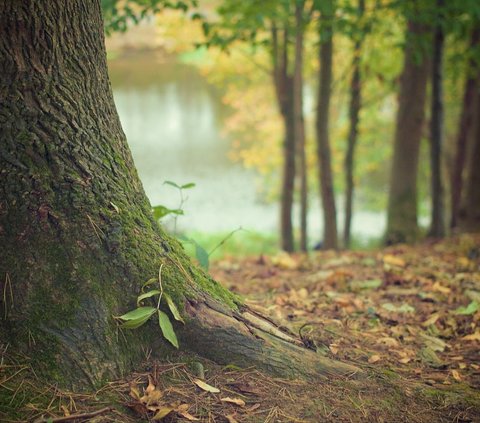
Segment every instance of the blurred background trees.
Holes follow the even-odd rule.
[[[254,178],[242,181],[255,192],[253,203],[268,205],[268,212],[251,215],[252,220],[264,221],[265,233],[272,232],[272,221],[279,229],[279,244],[285,251],[306,250],[319,243],[324,248],[357,246],[363,230],[370,228],[367,236],[389,243],[412,242],[425,234],[438,238],[457,230],[477,231],[480,227],[479,171],[480,137],[478,104],[480,48],[479,43],[480,5],[474,0],[412,0],[404,2],[381,0],[253,0],[241,2],[230,0],[175,2],[140,0],[119,2],[103,1],[108,32],[130,28],[143,18],[148,19],[156,46],[143,44],[147,56],[162,53],[162,62],[177,62],[195,69],[217,96],[221,110],[216,116],[222,140],[227,146],[229,158],[253,172]],[[110,49],[118,57],[110,62],[115,90],[117,60],[127,50],[117,46]],[[270,205],[280,203],[279,219]],[[172,179],[172,175],[164,174],[158,178]],[[114,46],[116,34],[107,44]],[[196,180],[194,174],[185,179]]]

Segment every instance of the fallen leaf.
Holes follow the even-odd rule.
[[[455,313],[461,315],[469,315],[473,314],[479,310],[480,310],[480,304],[475,301],[471,301],[466,307],[460,307],[456,309]]]
[[[436,312],[431,315],[430,316],[427,320],[422,323],[423,328],[424,327],[427,327],[435,324],[440,317],[440,313]]]
[[[330,343],[329,348],[332,353],[332,354],[336,355],[337,354],[339,349],[338,350],[338,345],[336,344],[331,344]]]
[[[388,265],[400,267],[404,267],[406,266],[406,262],[402,259],[398,257],[391,255],[385,255],[383,258],[383,263]]]
[[[229,414],[231,415],[226,415],[225,418],[227,419],[228,423],[238,423],[238,422],[235,418],[234,416],[237,414]]]
[[[241,406],[245,406],[245,401],[239,398],[235,398],[225,397],[226,398],[221,398],[221,401],[230,403],[235,404]]]
[[[398,362],[400,362],[402,364],[406,364],[410,362],[411,360],[411,358],[407,357],[405,357],[398,360]]]
[[[377,362],[382,359],[381,358],[380,355],[375,354],[371,356],[370,356],[368,360],[368,363],[372,364]]]
[[[458,371],[453,369],[454,370],[451,370],[452,375],[455,380],[460,381],[462,380],[462,378],[459,372]]]
[[[130,387],[130,396],[135,399],[140,400],[140,392],[138,388],[135,384],[131,384]]]
[[[432,286],[432,290],[438,292],[445,294],[450,294],[451,290],[449,287],[446,287],[442,285],[437,281]]]
[[[430,348],[434,351],[441,352],[443,352],[448,345],[448,344],[439,338],[428,335],[424,333],[419,333],[420,337],[423,341],[426,346]]]
[[[153,420],[161,420],[170,414],[174,409],[170,407],[164,407],[160,408],[153,418]]]
[[[148,376],[148,380],[149,382],[147,388],[145,389],[145,393],[147,393],[147,394],[154,391],[155,389],[155,385],[153,384],[153,380],[151,376],[149,374]]]
[[[193,382],[200,388],[205,391],[212,393],[219,393],[220,391],[219,389],[212,386],[204,382],[199,379],[194,379]]]
[[[473,334],[467,335],[461,338],[462,340],[469,341],[480,341],[480,331],[478,328]]]

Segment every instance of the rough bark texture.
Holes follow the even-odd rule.
[[[295,15],[296,21],[295,50],[294,81],[293,80],[295,125],[295,141],[297,149],[299,177],[300,181],[300,250],[306,252],[308,247],[307,228],[308,202],[308,187],[305,136],[305,127],[303,109],[303,55],[304,21],[303,16],[304,6],[305,2],[301,1],[296,3]]]
[[[256,331],[271,333],[280,350],[298,344],[298,340],[260,317],[252,324],[249,313],[234,296],[190,263],[179,243],[167,236],[152,218],[150,206],[137,175],[115,108],[108,78],[99,0],[0,2],[0,96],[1,100],[0,187],[0,285],[1,297],[0,340],[9,345],[9,351],[29,356],[34,368],[62,385],[76,388],[98,384],[125,373],[143,356],[143,348],[153,348],[156,353],[172,352],[153,323],[134,331],[120,333],[113,317],[132,309],[143,282],[157,275],[161,263],[163,289],[170,294],[188,320],[185,329],[176,325],[183,346],[224,363],[247,363],[286,375],[283,362],[277,366],[269,361],[269,345],[252,334]],[[299,354],[313,366],[318,357],[298,345],[295,353],[284,359],[300,370]],[[222,315],[236,316],[223,319],[211,319],[212,310],[226,310]],[[231,339],[244,349],[237,352],[227,348]],[[344,374],[349,367],[332,363],[330,367]]]
[[[396,123],[393,158],[390,183],[388,206],[386,244],[412,241],[416,238],[418,229],[417,218],[417,178],[419,151],[425,112],[426,89],[429,71],[429,65],[426,54],[420,50],[419,39],[424,35],[426,28],[418,22],[409,21],[407,29],[407,41],[405,53],[404,66],[400,80],[399,102]]]
[[[480,93],[477,92],[476,106],[475,115],[476,119],[475,131],[471,141],[471,145],[469,149],[469,155],[467,159],[467,163],[465,187],[465,191],[463,196],[461,208],[458,215],[458,226],[461,231],[466,232],[476,232],[480,231],[480,146]]]
[[[345,157],[345,172],[346,182],[345,205],[344,242],[344,248],[350,247],[351,225],[353,210],[354,182],[354,156],[358,135],[359,114],[361,107],[361,84],[360,63],[363,35],[355,41],[353,64],[353,73],[350,86],[350,99],[349,114],[350,126],[348,140],[347,151]],[[359,0],[358,7],[358,21],[361,21],[364,13],[365,5],[364,0]]]
[[[432,200],[430,236],[437,237],[443,237],[445,234],[445,218],[444,189],[442,173],[443,124],[444,120],[443,89],[443,66],[444,32],[441,22],[438,22],[435,29],[433,44],[432,73],[431,116],[430,153],[431,161],[431,196]],[[437,19],[441,19],[445,5],[444,0],[437,0],[436,4],[437,8]]]
[[[332,77],[333,56],[333,0],[328,0],[328,6],[325,8],[332,13],[323,13],[320,24],[320,44],[319,55],[320,67],[318,101],[316,121],[317,141],[317,154],[319,173],[319,182],[324,218],[324,238],[323,242],[324,248],[337,249],[337,234],[336,211],[331,160],[331,154],[329,136],[329,117]]]
[[[451,183],[451,215],[450,228],[456,228],[458,221],[458,216],[463,189],[463,177],[466,159],[468,139],[472,135],[476,95],[476,87],[480,86],[480,77],[478,74],[478,67],[472,57],[467,68],[465,87],[461,114],[457,138],[455,158]],[[480,28],[475,28],[471,37],[470,50],[474,51],[480,42]]]
[[[282,249],[288,252],[294,251],[294,241],[293,232],[292,211],[294,196],[294,185],[296,169],[295,162],[295,136],[293,82],[293,76],[289,73],[288,46],[288,29],[278,30],[274,24],[272,31],[272,42],[273,76],[277,101],[282,118],[284,126],[283,159],[284,157],[283,167],[280,222],[281,230],[281,245]],[[279,33],[283,36],[280,41]]]

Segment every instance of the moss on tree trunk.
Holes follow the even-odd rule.
[[[29,356],[35,369],[67,386],[76,388],[100,383],[123,374],[143,357],[144,349],[153,347],[158,354],[171,350],[162,339],[159,331],[149,326],[130,332],[120,332],[113,316],[122,314],[134,307],[140,288],[145,281],[158,275],[161,263],[163,290],[170,294],[187,319],[185,328],[177,327],[182,346],[224,362],[257,365],[263,369],[277,368],[276,374],[295,374],[271,363],[274,351],[294,348],[291,358],[276,354],[275,360],[296,363],[296,369],[303,368],[298,351],[305,351],[291,335],[283,336],[265,320],[255,323],[248,321],[240,300],[192,264],[177,241],[167,236],[152,218],[151,209],[140,182],[117,115],[108,78],[100,4],[94,0],[50,1],[46,2],[10,0],[0,3],[0,95],[5,107],[0,108],[0,246],[0,291],[6,294],[1,298],[0,339],[12,350]],[[348,366],[331,364],[331,368],[341,373],[352,371]],[[239,355],[232,350],[230,339],[242,347]],[[316,355],[311,353],[311,362],[316,364]],[[220,317],[212,319],[213,309]]]

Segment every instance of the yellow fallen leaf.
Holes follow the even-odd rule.
[[[432,290],[435,291],[445,294],[449,294],[451,291],[451,289],[442,285],[437,281],[432,286]]]
[[[422,323],[423,328],[424,327],[427,327],[435,324],[440,317],[440,313],[436,312],[438,313],[433,313],[427,320]]]
[[[176,410],[179,415],[185,418],[190,421],[199,421],[200,419],[192,415],[186,411],[179,411],[178,409]]]
[[[161,420],[171,413],[173,410],[174,412],[173,408],[169,407],[164,407],[160,408],[153,418],[153,420]]]
[[[135,399],[139,400],[140,398],[140,392],[136,384],[132,384],[130,387],[130,396]]]
[[[371,356],[370,356],[368,360],[368,363],[372,364],[377,362],[381,359],[380,355],[375,354]]]
[[[226,398],[221,398],[221,401],[235,404],[241,406],[245,406],[245,401],[239,398],[235,398],[225,397]]]
[[[466,369],[467,365],[466,363],[459,363],[459,368],[462,369]]]
[[[336,355],[338,352],[338,345],[336,344],[331,344],[330,343],[329,348],[332,353],[332,354]]]
[[[401,267],[405,267],[406,266],[406,262],[402,259],[393,255],[385,255],[383,258],[383,263],[386,264],[393,266]]]
[[[226,415],[225,418],[227,419],[228,423],[238,423],[238,421],[234,418],[235,414],[230,414],[232,415]]]
[[[398,360],[398,362],[400,362],[402,364],[406,364],[410,362],[411,360],[411,358],[409,357],[405,357]]]
[[[477,329],[475,332],[475,333],[462,337],[461,339],[467,341],[480,341],[480,330]]]
[[[155,389],[155,385],[153,384],[153,380],[151,376],[149,374],[148,376],[148,380],[149,382],[147,388],[145,389],[145,393],[147,394],[154,391]]]
[[[462,380],[460,373],[456,370],[451,370],[452,375],[455,380],[460,381]]]
[[[200,388],[205,391],[213,393],[219,393],[220,391],[219,389],[212,386],[204,382],[199,379],[194,379],[193,382]]]

